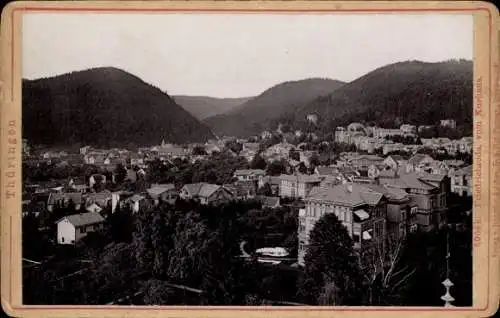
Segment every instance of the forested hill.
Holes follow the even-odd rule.
[[[207,118],[205,121],[217,135],[238,136],[244,137],[260,133],[262,131],[269,128],[278,118],[289,115],[294,114],[297,109],[306,103],[311,101],[320,96],[333,92],[345,83],[336,80],[319,78],[311,78],[297,81],[291,81],[279,84],[268,89],[258,96],[251,99],[245,103],[227,113]]]
[[[318,125],[325,130],[330,130],[338,124],[346,124],[352,121],[372,122],[385,127],[397,126],[403,122],[424,125],[434,124],[441,119],[455,119],[458,126],[468,130],[472,129],[473,87],[473,65],[471,61],[463,60],[451,60],[446,62],[432,63],[427,63],[416,61],[401,62],[385,66],[375,70],[343,86],[331,94],[319,97],[303,106],[294,115],[281,119],[297,126],[304,125],[307,114],[317,114],[320,121]]]
[[[213,116],[221,114],[228,112],[237,107],[248,101],[252,97],[234,98],[217,98],[205,96],[194,96],[180,95],[172,96],[178,104],[193,115],[200,120]]]
[[[85,144],[99,146],[122,146],[158,144],[163,140],[178,143],[204,141],[214,137],[210,129],[181,107],[169,96],[157,88],[122,70],[110,67],[104,67],[69,73],[53,77],[34,80],[23,80],[22,94],[23,98],[23,137],[36,144],[43,144],[49,146],[61,146],[77,144]]]

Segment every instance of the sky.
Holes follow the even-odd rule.
[[[164,13],[160,14],[130,13],[77,13],[24,13],[23,17],[22,34],[22,78],[33,79],[97,67],[110,66],[120,68],[135,75],[172,95],[203,95],[217,97],[245,97],[258,95],[268,88],[281,82],[316,77],[330,78],[349,82],[381,66],[407,60],[434,62],[455,58],[473,59],[473,15],[419,14],[264,14]]]

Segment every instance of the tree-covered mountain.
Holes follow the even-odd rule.
[[[235,98],[217,98],[205,96],[194,96],[180,95],[172,96],[176,102],[178,104],[193,115],[200,120],[213,116],[225,113],[242,104],[251,99],[251,97]]]
[[[235,108],[227,113],[214,116],[206,119],[205,121],[217,135],[238,136],[243,137],[260,133],[262,130],[269,129],[274,123],[276,119],[293,114],[298,108],[320,96],[333,92],[345,83],[336,80],[319,78],[311,78],[297,81],[291,81],[279,84],[268,89],[261,94],[249,100],[240,106]]]
[[[296,126],[304,126],[307,114],[316,114],[319,119],[318,125],[327,132],[337,125],[344,125],[353,121],[371,122],[386,127],[397,126],[404,122],[419,125],[432,125],[442,119],[453,119],[457,121],[457,125],[467,130],[472,129],[473,82],[473,65],[471,61],[463,60],[452,60],[438,63],[426,63],[418,61],[409,61],[396,63],[379,68],[343,86],[334,92],[317,98],[299,108],[294,115],[281,119]]]
[[[210,129],[181,107],[169,96],[157,88],[122,70],[110,67],[105,67],[69,73],[53,77],[34,80],[23,80],[22,94],[23,100],[23,137],[33,143],[51,146],[62,146],[78,144],[87,144],[97,146],[122,146],[159,144],[161,140],[176,143],[203,141],[214,137]]]

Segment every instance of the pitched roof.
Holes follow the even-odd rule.
[[[187,184],[183,186],[191,196],[208,197],[210,196],[221,187],[220,185],[205,183],[195,183],[191,184]]]
[[[429,191],[434,189],[436,187],[420,179],[416,173],[412,173],[408,174],[400,174],[398,178],[379,178],[381,184],[386,184],[395,187],[403,189],[408,189],[406,188],[425,190]]]
[[[82,193],[78,192],[71,192],[66,193],[50,193],[49,195],[47,204],[52,205],[50,204],[54,204],[59,201],[66,200],[70,200],[74,202],[76,204],[81,204],[82,200]]]
[[[409,164],[413,165],[417,165],[422,161],[425,159],[429,159],[433,160],[429,155],[423,154],[415,154],[415,155],[411,157],[408,161]]]
[[[338,173],[338,168],[336,167],[321,166],[317,166],[316,168],[319,175],[334,175]]]
[[[265,171],[261,169],[239,169],[234,172],[234,175],[251,175],[256,174],[261,175],[265,175]]]
[[[298,174],[296,175],[290,175],[282,174],[281,176],[280,174],[280,179],[283,180],[295,182],[295,181],[299,180],[299,182],[303,182],[310,183],[320,182],[321,180],[322,179],[315,175]]]
[[[280,199],[279,197],[275,197],[263,196],[259,198],[261,202],[264,206],[274,206],[279,205]]]
[[[472,176],[473,172],[472,167],[474,166],[470,165],[468,166],[467,166],[454,172],[453,175],[465,175]]]
[[[306,199],[307,200],[314,200],[327,201],[352,206],[363,205],[361,204],[375,205],[384,197],[383,193],[375,191],[363,185],[357,184],[342,184],[330,188],[314,187],[310,192]]]
[[[146,190],[150,196],[155,197],[160,195],[165,192],[166,192],[175,188],[175,185],[173,184],[154,184],[156,185],[152,185],[151,188]]]
[[[104,222],[104,218],[98,213],[93,212],[89,212],[87,213],[77,214],[66,216],[55,222],[58,223],[65,219],[76,227],[81,226],[94,224]]]
[[[134,202],[136,202],[140,201],[146,198],[144,196],[137,194],[132,195],[130,198],[127,199]]]
[[[396,161],[396,162],[398,161],[402,161],[405,159],[400,155],[391,155],[387,157],[390,157]]]

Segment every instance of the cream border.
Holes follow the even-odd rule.
[[[492,315],[498,306],[499,290],[495,282],[500,281],[498,257],[500,228],[500,217],[492,212],[499,209],[497,200],[500,156],[500,140],[498,124],[500,120],[500,109],[498,105],[500,94],[498,71],[498,11],[491,3],[475,1],[466,2],[458,1],[436,2],[424,1],[412,2],[396,1],[374,2],[348,1],[341,2],[319,1],[155,1],[96,1],[62,2],[23,1],[9,4],[2,13],[1,38],[2,52],[0,97],[2,101],[1,124],[1,169],[0,180],[1,232],[2,306],[7,313],[14,316],[41,316],[62,317],[74,316],[121,317],[165,316],[174,317],[231,317],[237,314],[249,317],[259,317],[273,315],[284,317],[324,317],[332,315],[365,316],[379,315],[389,317],[428,315],[480,317]],[[208,307],[189,310],[185,307],[157,307],[109,309],[105,306],[86,307],[70,306],[27,306],[21,306],[20,204],[21,186],[21,128],[20,23],[23,12],[44,9],[51,10],[64,10],[79,8],[86,11],[96,10],[112,12],[117,8],[124,10],[149,10],[162,9],[204,12],[224,11],[229,14],[235,11],[262,12],[266,10],[282,14],[292,14],[301,10],[315,11],[310,14],[327,13],[331,11],[353,12],[370,14],[388,10],[401,10],[393,14],[407,14],[417,10],[429,12],[473,14],[475,18],[474,99],[474,189],[475,193],[474,212],[474,308],[442,311],[438,308],[398,308],[393,307],[381,308],[367,307],[339,308],[317,307],[303,308],[277,307]]]

